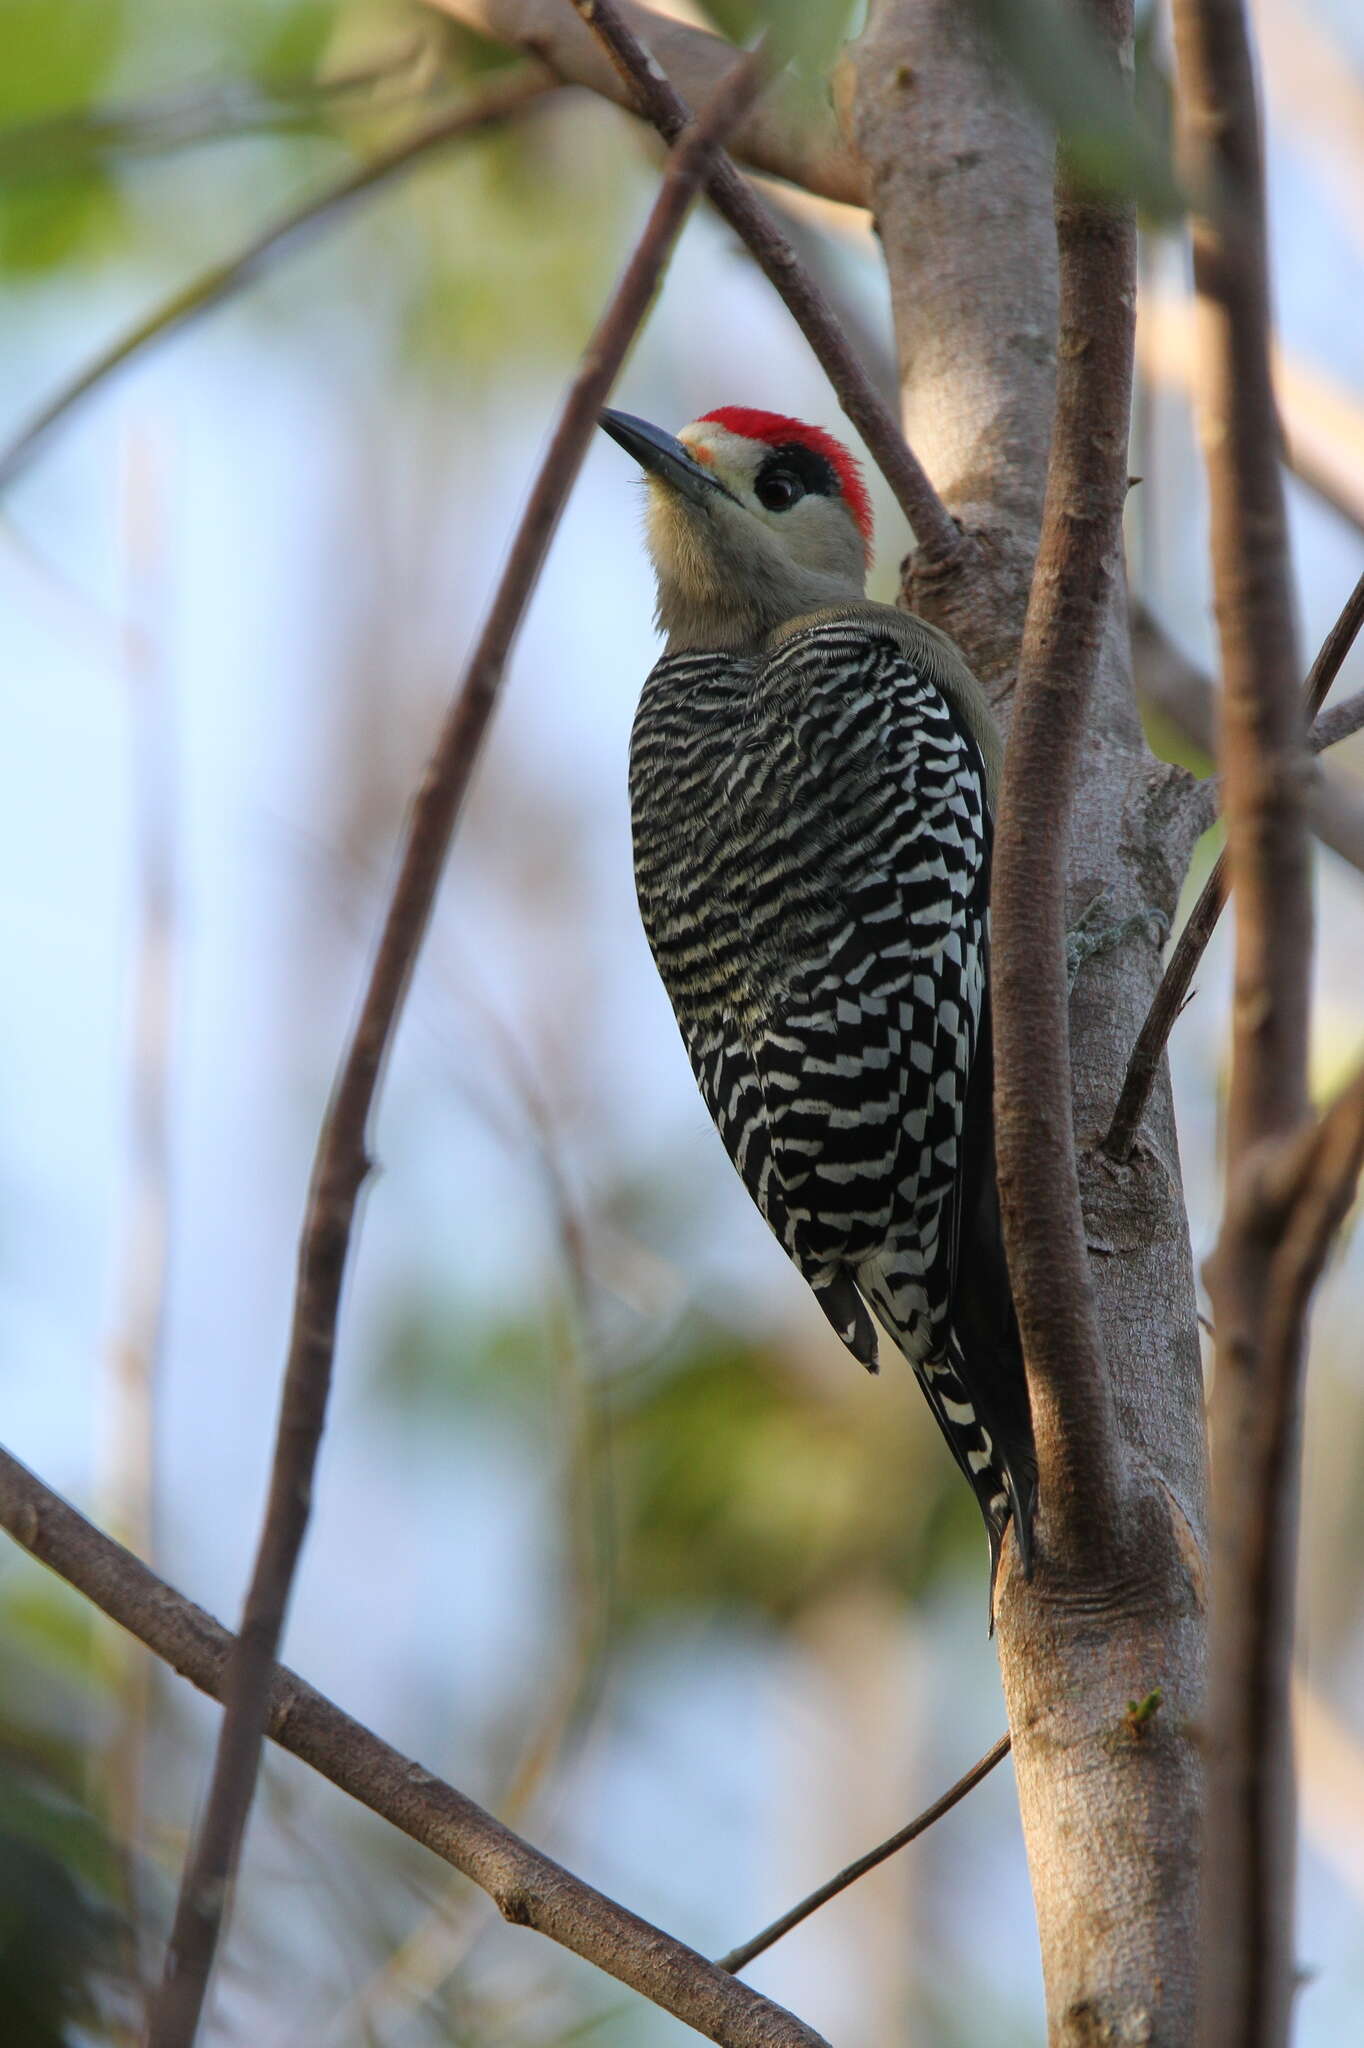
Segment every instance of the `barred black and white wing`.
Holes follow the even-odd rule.
[[[664,660],[649,680],[635,725],[631,773],[638,887],[644,922],[707,1105],[749,1191],[855,1357],[875,1365],[868,1303],[916,1371],[932,1410],[984,1511],[994,1559],[1011,1511],[1025,1543],[1032,1484],[1031,1437],[1011,1305],[992,1318],[1005,1329],[1004,1354],[984,1360],[964,1355],[959,1304],[974,1282],[1003,1277],[1002,1251],[981,1246],[993,1205],[986,992],[989,825],[981,754],[929,671],[902,642],[859,619],[801,629],[764,656],[681,655]]]

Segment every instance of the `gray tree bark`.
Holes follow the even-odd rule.
[[[1098,1147],[1160,970],[1154,933],[1101,952],[1081,968],[1070,1009],[1076,1128],[1093,1292],[1123,1440],[1121,1516],[1104,1553],[1047,1556],[1031,1585],[1008,1578],[999,1609],[999,1647],[1043,1957],[1052,2042],[1185,2044],[1193,2037],[1197,1930],[1196,1864],[1202,1771],[1198,1742],[1205,1646],[1205,1438],[1193,1275],[1168,1078],[1156,1089],[1130,1166],[1114,1167]],[[904,600],[957,638],[1006,717],[1040,525],[1055,384],[1057,300],[1051,145],[951,0],[881,0],[851,57],[843,95],[851,142],[862,158],[891,284],[907,437],[977,548],[962,574],[926,578],[907,562]],[[1106,924],[1149,909],[1172,915],[1190,850],[1176,782],[1146,750],[1133,694],[1122,579],[1112,593],[1069,852],[1069,921],[1102,896]],[[1159,1707],[1142,1717],[1128,1707],[1160,1693]]]

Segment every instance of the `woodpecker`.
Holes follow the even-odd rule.
[[[663,655],[646,680],[632,729],[630,783],[636,886],[644,927],[705,1102],[746,1188],[843,1343],[870,1372],[878,1370],[875,1318],[911,1365],[942,1434],[975,1493],[989,1535],[991,1611],[1003,1534],[1012,1518],[1021,1564],[1030,1570],[1035,1459],[1020,1341],[1002,1244],[994,1166],[988,960],[990,851],[1001,742],[984,694],[956,646],[928,622],[864,596],[872,539],[871,501],[853,456],[824,430],[768,411],[726,405],[672,435],[627,413],[604,412],[602,428],[643,467]]]

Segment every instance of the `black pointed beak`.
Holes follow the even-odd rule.
[[[693,502],[704,503],[715,491],[725,496],[732,495],[706,467],[697,461],[680,441],[663,430],[633,415],[608,409],[601,413],[599,423],[604,431],[638,462],[647,473],[656,476]]]

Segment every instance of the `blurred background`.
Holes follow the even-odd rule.
[[[602,1888],[710,1954],[730,1948],[935,1796],[1003,1730],[979,1521],[904,1370],[857,1374],[746,1200],[697,1097],[633,907],[625,779],[632,706],[657,649],[632,466],[604,440],[590,455],[520,641],[387,1081],[311,1531],[285,1645],[295,1669]],[[617,110],[560,91],[487,134],[436,151],[288,250],[191,329],[140,355],[43,441],[0,503],[4,742],[0,810],[0,1338],[7,1446],[207,1608],[235,1620],[259,1521],[311,1149],[379,910],[402,810],[475,630],[567,375],[650,203],[657,149]],[[411,0],[0,0],[0,442],[150,312],[488,81],[506,61]],[[10,1545],[0,1555],[0,2036],[13,2048],[130,2041],[135,1986],[158,1957],[217,1713]],[[256,2048],[678,2042],[695,2036],[547,1943],[504,1927],[481,1894],[278,1752],[268,1757],[207,2038]],[[1364,565],[1364,20],[1351,0],[1259,0],[1295,553],[1305,650],[1314,650]],[[753,1965],[751,1979],[840,2043],[1041,2043],[1041,1990],[1024,1858],[1007,1763],[938,1828]],[[1311,1376],[1303,1548],[1301,2010],[1304,2047],[1352,2038],[1364,1993],[1363,1245],[1357,1238],[1321,1286]],[[801,339],[726,231],[704,214],[691,223],[617,402],[673,426],[721,402],[773,404],[846,432]],[[1136,592],[1184,656],[1212,670],[1205,518],[1188,411],[1183,248],[1148,240],[1130,560]],[[1215,1234],[1229,974],[1220,934],[1171,1047],[1195,1253]],[[1322,852],[1315,1062],[1325,1092],[1364,1042],[1364,884]],[[792,222],[874,354],[890,345],[885,287],[866,217],[790,199]],[[905,534],[879,481],[877,595],[891,597]],[[1205,770],[1177,727],[1152,710],[1153,744]],[[1165,27],[1148,17],[1147,56],[1158,83]],[[1360,739],[1331,758],[1364,781]],[[1364,686],[1357,652],[1336,694]]]

